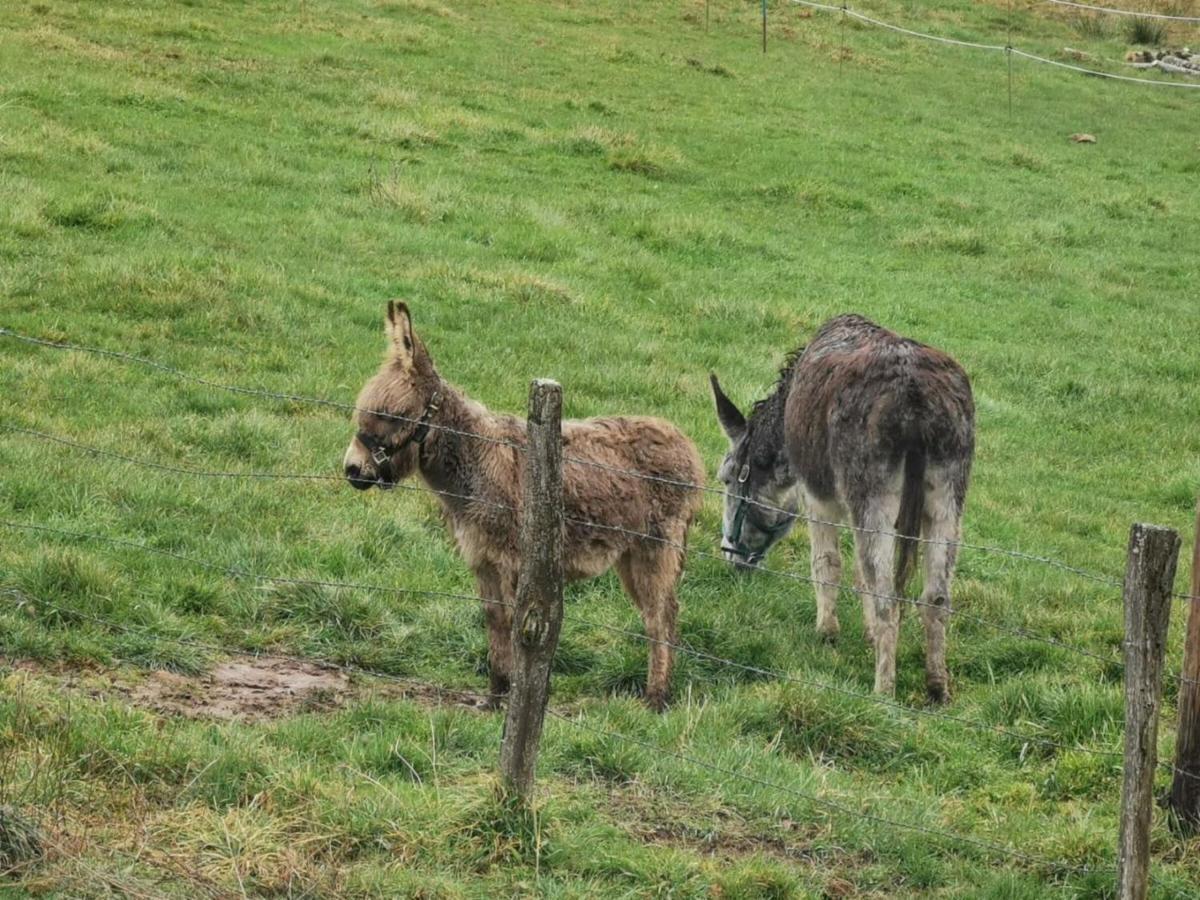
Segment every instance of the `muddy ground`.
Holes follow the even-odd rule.
[[[359,675],[349,671],[289,657],[273,656],[251,656],[226,659],[201,676],[189,676],[163,671],[144,671],[126,667],[109,669],[97,667],[79,668],[0,659],[0,666],[47,677],[97,698],[120,699],[162,715],[231,721],[260,722],[305,712],[330,710],[371,695],[406,699],[432,706],[452,706],[480,710],[485,709],[486,697],[469,692],[449,690],[416,681],[385,681]]]

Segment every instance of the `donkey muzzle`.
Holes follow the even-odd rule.
[[[363,477],[362,469],[357,464],[350,464],[345,467],[345,475],[351,486],[358,490],[367,490],[378,483],[378,478],[369,478]]]

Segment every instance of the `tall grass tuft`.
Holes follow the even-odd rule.
[[[1070,26],[1081,36],[1092,40],[1101,41],[1110,39],[1113,35],[1113,25],[1110,19],[1102,14],[1086,14],[1072,17]]]
[[[1133,44],[1153,46],[1160,46],[1166,41],[1167,33],[1166,26],[1161,22],[1146,18],[1131,18],[1126,25],[1126,39]]]
[[[14,871],[36,862],[42,855],[42,841],[40,832],[36,824],[29,818],[11,806],[0,806],[0,873]]]

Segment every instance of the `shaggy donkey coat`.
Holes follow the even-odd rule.
[[[442,379],[423,344],[414,333],[406,305],[389,303],[386,326],[390,349],[380,371],[363,388],[355,405],[358,432],[345,453],[344,466],[348,481],[357,488],[388,487],[416,472],[431,489],[444,493],[438,498],[458,549],[475,576],[488,625],[490,684],[493,703],[508,690],[512,669],[511,620],[520,563],[518,537],[523,491],[525,420],[491,412]],[[703,485],[703,465],[692,442],[669,422],[647,417],[614,417],[563,422],[565,535],[564,561],[567,580],[593,578],[615,567],[625,589],[639,609],[651,644],[645,699],[650,707],[662,710],[668,699],[677,614],[676,585],[682,571],[688,528],[701,502],[699,490],[682,485]],[[623,475],[613,469],[632,470],[660,481]],[[639,538],[625,532],[645,533],[656,539]]]
[[[918,537],[924,539],[924,589],[920,606],[925,628],[927,689],[931,698],[942,702],[950,698],[945,656],[945,622],[950,609],[950,589],[974,447],[974,406],[969,380],[959,364],[944,352],[897,335],[857,315],[842,315],[822,325],[810,344],[790,357],[771,396],[756,403],[748,421],[711,378],[719,418],[732,444],[719,473],[728,488],[723,536],[726,556],[743,567],[752,566],[789,527],[804,495],[810,520],[812,578],[816,583],[818,631],[832,639],[839,630],[835,604],[841,570],[837,528],[830,522],[853,525],[857,572],[868,636],[876,650],[875,690],[894,693],[899,611],[897,597],[902,596],[915,562]]]

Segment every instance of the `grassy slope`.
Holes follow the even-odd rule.
[[[145,354],[221,380],[349,401],[382,352],[382,300],[404,295],[444,374],[496,409],[521,410],[530,376],[558,377],[571,415],[648,410],[679,421],[715,465],[723,446],[705,390],[712,369],[746,402],[764,392],[781,357],[828,314],[853,308],[955,353],[975,379],[981,436],[966,535],[1119,574],[1130,520],[1188,526],[1200,469],[1194,184],[1198,169],[1193,95],[1095,81],[1017,61],[1010,121],[1003,58],[934,47],[848,25],[844,65],[836,19],[779,9],[768,56],[756,51],[755,4],[716,3],[707,35],[703,3],[195,3],[148,10],[137,4],[26,4],[6,9],[0,46],[0,321],[17,330]],[[1101,896],[1109,877],[1071,877],[855,820],[616,741],[551,725],[543,765],[547,801],[536,824],[522,822],[491,799],[498,720],[383,701],[260,727],[165,723],[12,674],[0,707],[4,801],[51,810],[66,847],[25,888],[103,892],[97,870],[166,893],[312,886],[319,893],[490,895],[506,892],[769,896],[830,892],[959,896]],[[1118,775],[1112,760],[1080,753],[1052,754],[814,689],[763,682],[682,659],[678,708],[660,720],[636,705],[645,648],[571,619],[639,627],[614,579],[572,591],[556,691],[597,723],[883,815],[994,840],[1076,864],[1110,862]],[[232,645],[327,655],[452,686],[480,686],[484,650],[479,613],[459,602],[310,589],[264,589],[127,549],[6,530],[0,543],[0,585],[68,607],[66,615],[13,604],[0,611],[0,648],[10,656],[202,669],[209,660],[196,649],[96,625],[69,611]],[[428,497],[355,494],[336,484],[206,481],[155,474],[9,435],[0,439],[2,517],[102,533],[272,574],[471,591]],[[349,432],[344,416],[325,409],[233,397],[127,365],[0,342],[2,419],[130,454],[209,469],[334,472]],[[962,622],[950,637],[957,713],[1066,741],[1118,747],[1121,671]],[[814,639],[811,590],[788,580],[733,581],[717,562],[694,559],[683,587],[682,638],[710,652],[868,691],[871,665],[851,598],[841,645],[826,649]],[[968,551],[960,561],[959,607],[1115,655],[1121,638],[1119,598],[1110,590],[1041,567]],[[872,10],[963,38],[1003,41],[1004,10],[953,0],[931,9],[877,2]],[[1065,44],[1117,56],[1123,46],[1018,11],[1015,43],[1049,55]],[[907,617],[899,698],[920,703],[919,628]],[[1162,878],[1198,878],[1196,858],[1158,828]],[[806,573],[805,536],[797,534],[769,563]],[[693,539],[712,551],[720,514],[708,503]],[[1097,134],[1095,147],[1068,143],[1075,130]]]

